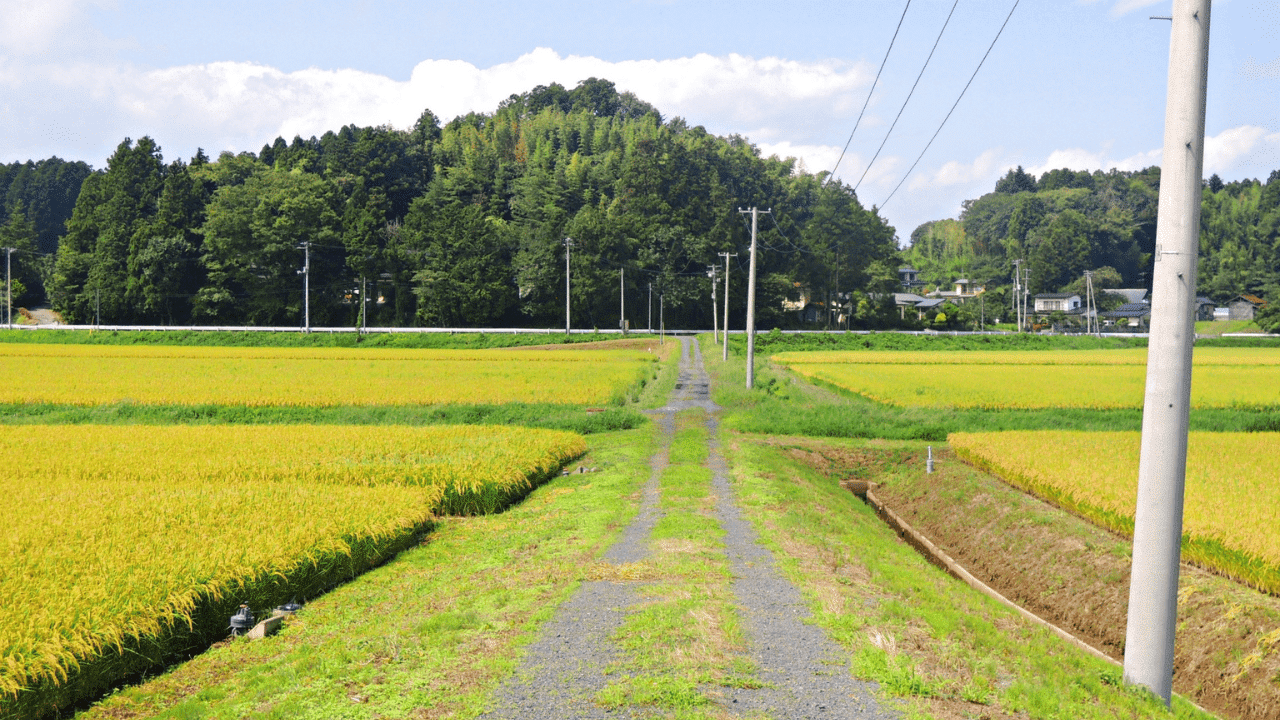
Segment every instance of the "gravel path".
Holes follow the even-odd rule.
[[[718,426],[698,343],[682,337],[680,376],[667,405],[651,413],[664,430],[662,446],[651,460],[652,475],[642,492],[640,513],[602,559],[616,563],[640,561],[646,557],[648,534],[658,519],[658,481],[666,465],[677,410],[698,407],[708,410],[709,458],[720,523],[733,576],[732,588],[750,645],[750,654],[766,687],[758,689],[720,688],[724,713],[779,718],[897,718],[899,714],[878,706],[872,696],[874,685],[851,678],[846,655],[816,627],[804,621],[811,616],[800,592],[779,573],[770,551],[759,544],[754,530],[739,512],[718,438]],[[558,609],[538,640],[529,646],[521,668],[498,689],[494,708],[482,718],[629,718],[627,710],[607,711],[593,704],[594,695],[608,684],[603,670],[618,657],[610,637],[622,624],[626,608],[639,601],[633,585],[598,581],[585,582],[573,597]]]

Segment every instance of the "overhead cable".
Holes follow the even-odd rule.
[[[875,89],[881,74],[884,68],[910,4],[910,0],[907,0],[903,12],[885,55],[866,99],[844,148],[831,172],[824,181],[824,185],[833,177],[850,145]]]
[[[1004,22],[974,72],[940,125],[915,161],[894,189],[879,206],[881,210],[889,201],[909,176],[927,151],[942,129],[978,73],[1005,28],[1020,0],[1015,0],[1014,4]]]
[[[922,77],[951,19],[958,4],[959,0],[955,0],[952,8],[937,37],[933,46],[920,71],[911,89],[885,135],[879,147],[868,164],[862,175],[854,187],[855,193],[883,149]]]

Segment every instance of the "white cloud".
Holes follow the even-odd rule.
[[[1261,79],[1280,78],[1280,57],[1266,63],[1260,63],[1254,57],[1249,57],[1240,69],[1240,74],[1251,79]]]
[[[255,149],[276,136],[318,135],[346,124],[410,126],[424,109],[430,109],[445,121],[470,111],[491,111],[507,96],[554,82],[570,87],[591,76],[609,78],[621,91],[631,91],[669,115],[684,115],[720,134],[756,125],[775,136],[798,115],[834,118],[838,122],[854,111],[856,91],[870,84],[870,66],[833,61],[803,62],[731,54],[719,57],[702,54],[678,59],[611,62],[592,57],[563,56],[541,47],[512,61],[483,69],[456,59],[419,62],[406,82],[363,71],[309,69],[291,72],[247,62],[221,62],[144,71],[124,65],[85,62],[52,64],[0,60],[0,84],[8,85],[19,115],[47,116],[48,106],[58,106],[62,123],[78,123],[82,135],[95,136],[108,152],[122,137],[149,134],[163,145],[176,145],[185,153],[199,145],[213,149]],[[25,145],[38,152],[39,141],[19,127],[0,154],[11,155]]]
[[[1168,1],[1166,0],[1118,0],[1111,10],[1112,17],[1119,17],[1130,12]]]
[[[993,148],[985,151],[971,162],[949,161],[931,173],[917,174],[908,184],[908,189],[915,190],[923,188],[936,188],[960,185],[971,185],[976,182],[990,178],[1002,172],[1004,168],[1010,164],[1002,148]]]
[[[1107,149],[1094,152],[1079,148],[1053,150],[1042,163],[1028,166],[1023,168],[1029,173],[1038,177],[1047,171],[1065,168],[1078,171],[1083,170],[1091,171],[1100,169],[1106,171],[1113,169],[1132,171],[1159,164],[1162,153],[1160,149],[1137,153],[1121,159],[1112,159]]]

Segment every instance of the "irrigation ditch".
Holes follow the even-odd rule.
[[[1131,551],[1130,541],[1027,494],[958,460],[948,449],[938,453],[937,473],[926,474],[922,446],[904,464],[900,453],[891,458],[872,443],[851,444],[788,437],[785,442],[788,454],[819,470],[867,502],[907,542],[935,565],[1093,654],[1118,665],[1123,659]],[[1181,571],[1174,691],[1221,717],[1257,720],[1280,718],[1280,599],[1184,562]]]

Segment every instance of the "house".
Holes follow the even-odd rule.
[[[960,305],[969,300],[974,298],[983,293],[985,288],[981,285],[974,283],[967,279],[959,279],[954,281],[952,290],[936,290],[927,295],[931,298],[940,298],[945,302],[950,302],[956,305]]]
[[[1229,320],[1243,320],[1250,321],[1254,319],[1256,311],[1268,303],[1255,295],[1247,294],[1241,294],[1226,304],[1229,309]]]
[[[1147,297],[1148,291],[1144,288],[1121,288],[1119,289],[1105,289],[1103,292],[1120,296],[1124,298],[1125,303],[1132,303],[1149,302]]]
[[[1149,327],[1151,307],[1149,303],[1140,302],[1138,303],[1126,303],[1111,311],[1099,313],[1099,317],[1104,319],[1108,325],[1125,326],[1140,331],[1144,331]]]
[[[909,292],[917,288],[922,287],[925,283],[919,279],[919,271],[908,266],[898,268],[898,272],[901,284],[904,290]]]
[[[1077,311],[1081,308],[1082,302],[1079,294],[1067,293],[1042,293],[1034,296],[1034,312],[1038,313],[1067,312]]]
[[[915,305],[918,320],[925,320],[925,313],[931,310],[940,310],[947,300],[940,298],[929,297],[923,299]]]
[[[1196,300],[1196,308],[1195,317],[1196,321],[1207,321],[1216,319],[1216,305],[1207,296],[1199,296]]]

